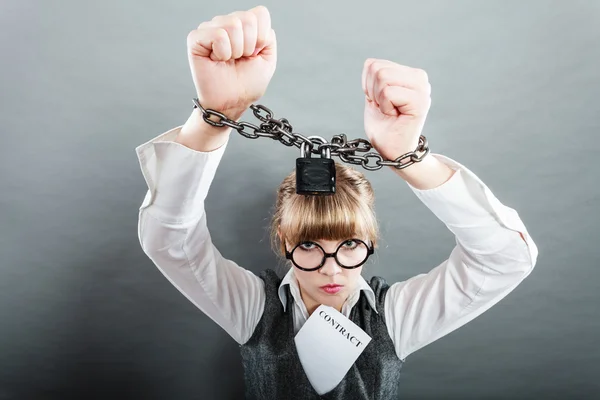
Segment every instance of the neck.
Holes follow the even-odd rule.
[[[304,290],[303,292],[302,287],[299,286],[300,293],[302,300],[304,303],[307,310],[309,316],[313,315],[312,314],[321,304],[316,301],[309,296],[305,295]],[[337,311],[341,312],[342,307],[343,303],[340,305],[333,306]]]

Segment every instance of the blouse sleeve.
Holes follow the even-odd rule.
[[[456,171],[448,181],[434,189],[420,190],[406,183],[417,196],[455,236],[456,245],[447,259],[427,272],[391,285],[385,300],[385,313],[388,330],[393,340],[398,357],[403,360],[410,354],[457,329],[480,315],[498,302],[514,289],[529,275],[536,264],[538,249],[516,211],[500,202],[483,182],[471,170],[446,156],[431,154]]]
[[[241,345],[249,340],[263,313],[265,298],[263,281],[250,271],[243,268],[234,261],[224,258],[212,242],[210,233],[208,229],[204,203],[216,171],[229,140],[217,149],[209,152],[200,152],[173,141],[182,126],[178,126],[135,148],[148,189],[139,210],[138,229],[139,241],[144,252],[171,284],[204,313],[219,325]]]

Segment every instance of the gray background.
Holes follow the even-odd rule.
[[[128,398],[161,399],[241,399],[243,387],[241,362],[236,343],[173,288],[142,251],[137,238],[138,208],[147,190],[133,148],[188,119],[195,94],[186,55],[186,35],[205,19],[261,4],[247,1],[4,1],[0,2],[1,99],[0,220],[0,399]],[[403,373],[402,395],[413,399],[599,398],[597,367],[600,360],[599,220],[598,103],[600,60],[600,1],[328,1],[280,2],[263,1],[270,10],[279,45],[279,66],[261,103],[273,109],[277,118],[287,117],[297,131],[327,137],[344,131],[351,138],[364,137],[361,73],[365,57],[382,58],[427,70],[433,87],[433,102],[424,132],[433,151],[453,158],[473,170],[504,204],[516,208],[540,250],[536,269],[515,291],[479,318],[408,357]],[[225,256],[256,272],[277,263],[268,245],[267,229],[276,187],[292,169],[299,152],[268,139],[248,140],[234,133],[205,202],[213,241]],[[444,261],[455,243],[452,235],[390,169],[363,171],[374,185],[383,239],[376,257],[366,267],[364,276],[381,275],[393,283],[426,271]],[[243,120],[258,122],[249,112]]]

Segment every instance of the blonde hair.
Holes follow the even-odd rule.
[[[332,195],[324,196],[316,195],[308,196],[296,194],[296,173],[295,169],[285,177],[276,192],[276,201],[272,218],[270,232],[272,249],[277,255],[285,257],[285,240],[294,245],[309,240],[340,240],[356,237],[368,240],[366,245],[371,245],[376,248],[380,232],[374,206],[375,199],[372,186],[363,173],[358,171],[351,167],[335,161],[336,175],[336,192]],[[283,241],[278,236],[278,227],[281,231]]]

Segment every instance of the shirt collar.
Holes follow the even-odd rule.
[[[286,311],[287,297],[285,289],[285,285],[290,285],[290,291],[296,301],[301,301],[298,283],[292,266],[284,277],[278,289],[278,295],[285,311]],[[358,300],[361,291],[364,291],[368,302],[372,309],[377,313],[378,313],[375,302],[375,296],[374,292],[361,274],[358,279],[358,284],[355,292],[350,295],[349,300],[356,294],[355,299],[351,300],[354,304],[350,306],[354,306]],[[297,297],[293,294],[297,293]]]

